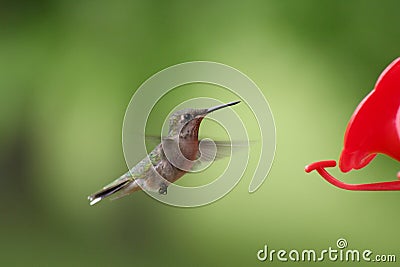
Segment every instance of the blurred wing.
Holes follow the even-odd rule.
[[[243,149],[246,149],[253,141],[214,141],[210,139],[202,139],[200,143],[200,149],[197,157],[199,160],[193,165],[192,170],[195,171],[203,170],[205,166],[209,165],[209,164],[215,160],[226,158],[231,156],[231,153],[235,153]],[[162,141],[164,142],[164,149],[168,149],[170,141],[167,137],[163,137],[154,135],[146,135],[145,140],[147,147],[154,147]]]
[[[232,153],[235,153],[243,149],[248,148],[250,142],[244,141],[215,141],[208,139],[202,139],[200,145],[198,156],[198,161],[193,165],[192,170],[197,171],[202,170],[213,161],[225,158],[230,157]]]
[[[200,141],[200,149],[198,153],[198,158],[203,157],[201,158],[207,161],[211,161],[227,157],[231,155],[232,147],[232,143],[229,141],[213,141],[208,139],[204,139]],[[214,155],[215,153],[215,157],[214,159]]]

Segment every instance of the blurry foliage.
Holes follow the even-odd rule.
[[[0,205],[2,216],[0,223],[2,266],[69,266],[73,265],[100,266],[148,266],[155,265],[178,266],[244,266],[257,264],[256,253],[265,243],[274,248],[324,248],[334,245],[338,237],[346,237],[352,248],[369,249],[384,253],[395,253],[399,243],[394,234],[397,230],[397,192],[347,192],[331,187],[315,174],[305,175],[303,166],[316,159],[338,158],[346,125],[355,107],[372,88],[380,72],[399,54],[400,30],[398,26],[399,1],[210,1],[199,3],[184,1],[3,1],[0,5],[0,168],[2,190]],[[121,145],[121,127],[125,109],[136,88],[150,76],[168,66],[191,60],[217,61],[237,68],[254,80],[263,91],[274,113],[277,130],[277,150],[274,165],[264,185],[254,194],[246,193],[251,177],[246,176],[232,192],[221,200],[202,208],[184,209],[165,206],[141,193],[113,202],[106,202],[90,208],[85,197],[126,170]],[[394,178],[399,164],[381,156],[368,169],[349,175],[351,182]]]

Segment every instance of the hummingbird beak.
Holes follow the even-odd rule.
[[[206,115],[217,110],[221,109],[226,107],[235,105],[241,102],[242,101],[235,101],[233,102],[232,102],[225,104],[220,105],[207,109],[204,115]]]

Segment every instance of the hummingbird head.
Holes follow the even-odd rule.
[[[219,105],[211,108],[205,109],[186,109],[180,110],[172,114],[169,119],[169,136],[175,136],[179,135],[179,137],[186,138],[190,136],[198,138],[198,132],[200,124],[204,117],[214,111],[230,106],[240,103],[240,101],[236,101],[225,104]]]

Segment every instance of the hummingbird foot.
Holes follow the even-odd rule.
[[[166,195],[167,193],[167,187],[168,187],[165,183],[161,183],[160,185],[159,192],[158,190],[159,194]]]

